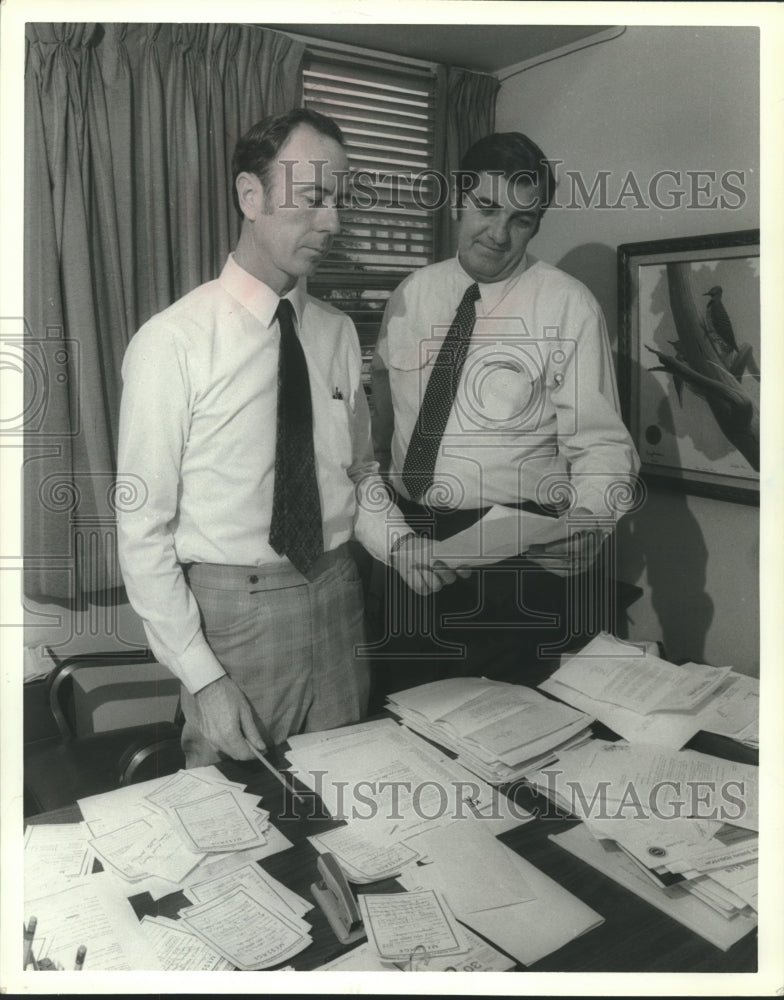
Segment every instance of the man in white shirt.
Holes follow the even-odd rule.
[[[349,168],[342,136],[332,119],[301,109],[256,124],[237,144],[233,162],[235,204],[243,218],[239,242],[218,279],[202,285],[147,322],[133,338],[124,360],[117,482],[143,482],[139,500],[118,513],[120,563],[129,599],[143,620],[152,651],[182,681],[183,743],[189,767],[210,763],[223,756],[250,759],[248,741],[258,748],[283,741],[291,733],[356,722],[367,710],[368,664],[353,654],[363,637],[363,591],[347,543],[353,535],[379,560],[393,565],[416,591],[423,592],[455,580],[455,573],[431,565],[429,548],[411,534],[400,543],[390,525],[390,508],[372,501],[379,482],[371,445],[369,412],[360,380],[360,354],[355,330],[347,316],[309,296],[299,280],[314,271],[339,229],[338,211]]]
[[[419,617],[419,647],[428,659],[419,661],[412,622],[388,622],[377,651],[388,660],[386,689],[392,690],[405,680],[398,667],[408,659],[412,665],[405,682],[455,674],[483,674],[507,680],[526,680],[526,662],[535,658],[543,642],[555,646],[580,623],[565,621],[569,585],[589,568],[619,512],[617,497],[628,498],[639,461],[621,417],[605,322],[600,307],[586,287],[568,275],[529,256],[527,248],[555,191],[554,175],[540,148],[520,132],[485,136],[466,153],[457,179],[461,193],[457,257],[419,270],[408,277],[389,299],[373,363],[376,448],[411,526],[443,540],[490,515],[504,519],[506,537],[499,548],[496,528],[493,544],[497,565],[486,565],[424,602],[412,602]],[[526,511],[551,514],[566,497],[572,502],[562,539],[539,545],[526,543]],[[477,565],[482,551],[465,551],[466,565]]]

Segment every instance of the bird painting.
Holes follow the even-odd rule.
[[[670,304],[678,338],[673,344],[676,351],[675,357],[649,347],[661,363],[650,371],[665,371],[672,375],[679,399],[684,383],[706,400],[724,436],[744,457],[755,471],[759,471],[760,433],[760,416],[758,403],[743,385],[743,375],[747,370],[757,382],[761,378],[751,345],[738,346],[732,324],[722,299],[723,288],[717,284],[704,293],[709,299],[703,314],[697,307],[691,284],[690,264],[681,262],[671,262],[666,265]]]
[[[706,308],[706,325],[709,331],[713,332],[727,351],[739,351],[731,321],[722,300],[723,288],[717,284],[703,294],[709,298]]]

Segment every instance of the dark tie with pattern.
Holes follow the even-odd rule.
[[[475,321],[475,302],[480,296],[478,285],[474,282],[465,292],[432,369],[416,424],[410,440],[404,464],[402,479],[411,499],[419,500],[432,484],[442,437],[453,406]]]
[[[306,359],[295,329],[295,315],[291,302],[281,298],[276,313],[280,328],[280,343],[278,375],[277,437],[276,444],[273,508],[269,539],[271,547],[281,555],[285,555],[300,572],[306,574],[323,551],[322,519],[314,456],[312,403]]]

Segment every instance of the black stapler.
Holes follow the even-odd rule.
[[[338,940],[343,944],[350,944],[365,938],[365,930],[355,897],[334,855],[329,852],[318,856],[317,867],[322,877],[321,881],[313,883],[310,888],[314,899],[324,913]]]

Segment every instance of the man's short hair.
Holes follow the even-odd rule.
[[[235,209],[242,215],[236,188],[236,181],[239,174],[245,172],[254,174],[266,186],[269,181],[271,167],[277,155],[293,131],[300,125],[305,125],[345,146],[343,132],[332,118],[306,108],[296,108],[280,115],[267,117],[254,125],[238,140],[232,158],[232,192]]]
[[[519,132],[492,133],[478,141],[463,155],[457,175],[458,193],[458,207],[462,207],[462,193],[471,189],[476,184],[470,180],[481,172],[500,172],[508,179],[520,176],[527,178],[536,185],[538,196],[537,208],[540,218],[555,195],[556,179],[551,166],[540,147],[527,136]]]

